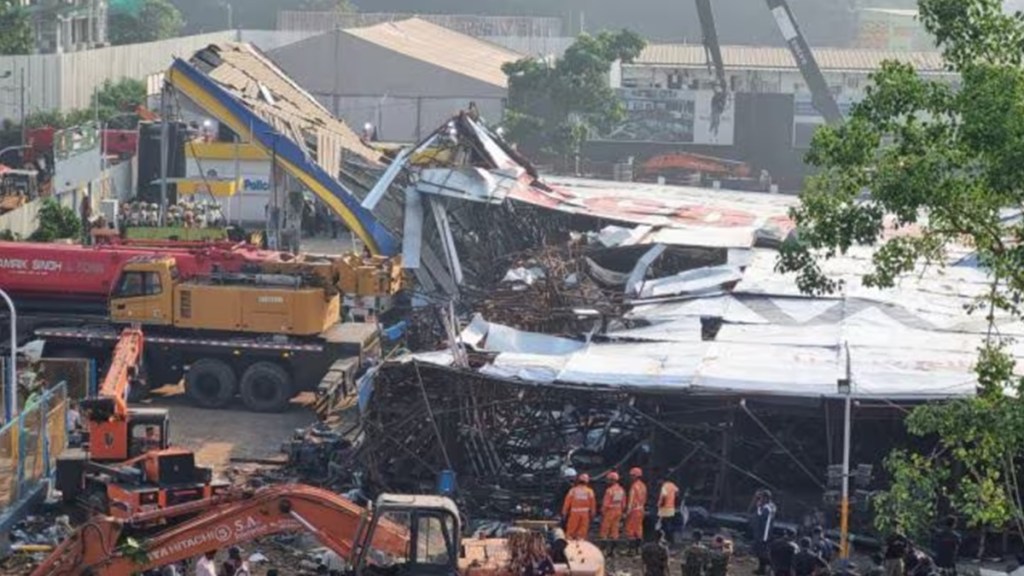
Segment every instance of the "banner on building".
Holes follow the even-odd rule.
[[[712,110],[713,90],[679,90],[655,88],[620,88],[615,91],[623,102],[626,114],[625,120],[594,139],[621,142],[646,142],[678,144],[732,145],[734,136],[735,111],[732,97],[727,97],[724,111],[716,117]]]

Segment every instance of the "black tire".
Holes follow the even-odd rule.
[[[293,392],[291,378],[287,371],[279,365],[269,362],[257,362],[250,366],[244,373],[241,380],[239,391],[245,405],[249,410],[257,412],[283,412],[288,408]]]
[[[205,408],[222,408],[232,401],[237,391],[237,378],[231,366],[221,360],[209,358],[205,358],[192,363],[185,376],[185,388],[186,394],[193,404]]]

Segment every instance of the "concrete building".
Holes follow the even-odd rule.
[[[694,101],[693,128],[680,133],[693,135],[689,141],[696,143],[730,145],[734,142],[731,108],[721,120],[716,140],[707,135],[714,74],[709,68],[704,46],[676,44],[650,44],[633,64],[624,65],[613,76],[613,84],[627,101],[627,108],[643,110],[646,105],[657,107],[676,100]],[[816,125],[824,121],[810,105],[810,92],[788,48],[737,46],[722,46],[722,53],[731,94],[790,94],[793,100],[793,146],[799,148],[805,148]],[[921,52],[820,48],[814,50],[814,55],[833,94],[845,114],[853,103],[861,99],[868,84],[870,74],[880,69],[883,61],[896,60],[912,64],[921,75],[952,78],[943,66],[943,61],[939,52]]]
[[[21,4],[31,13],[36,52],[41,54],[71,52],[99,47],[107,44],[107,0],[20,0]]]
[[[623,162],[632,157],[641,173],[651,159],[685,153],[720,159],[731,165],[744,165],[743,171],[757,179],[762,170],[784,191],[799,189],[807,169],[803,159],[815,130],[825,121],[811,103],[811,97],[803,77],[787,48],[723,46],[722,51],[730,94],[723,114],[716,118],[711,112],[714,77],[702,45],[650,44],[635,62],[613,68],[610,81],[625,103],[627,119],[604,134],[594,136],[586,149],[587,157],[599,162]],[[912,63],[920,74],[953,82],[957,79],[944,70],[939,52],[906,52],[824,48],[813,50],[826,81],[843,112],[848,113],[854,103],[862,98],[873,74],[886,59]]]
[[[473,100],[486,120],[498,121],[503,117],[507,91],[507,79],[500,67],[505,63],[519,59],[521,54],[416,18],[403,21],[329,32],[271,51],[268,55],[300,85],[335,115],[357,129],[369,123],[376,127],[378,140],[410,143],[419,140]]]

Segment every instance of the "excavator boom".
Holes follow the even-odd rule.
[[[369,515],[364,509],[329,491],[308,486],[293,484],[272,487],[248,494],[233,494],[211,508],[209,502],[196,502],[140,515],[127,522],[105,517],[95,519],[84,525],[62,544],[33,572],[32,576],[125,576],[199,556],[208,551],[223,549],[269,535],[294,532],[309,532],[323,544],[343,558],[351,559],[369,524]],[[120,541],[125,527],[137,523],[147,524],[159,519],[168,519],[201,512],[199,517],[176,524],[172,528],[141,541],[138,549],[129,549]],[[379,521],[372,542],[374,549],[401,556],[408,552],[409,535],[399,526]]]
[[[143,347],[143,333],[138,327],[124,329],[113,352],[111,365],[106,374],[96,397],[84,400],[81,405],[89,412],[90,420],[101,421],[115,420],[122,421],[126,420],[128,413],[127,400],[130,386],[142,359]]]

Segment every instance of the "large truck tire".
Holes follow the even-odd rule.
[[[288,408],[290,400],[293,396],[293,388],[290,376],[286,370],[279,365],[269,362],[257,362],[252,365],[244,372],[240,384],[240,394],[245,405],[248,409],[257,412],[283,412]]]
[[[195,405],[205,408],[222,408],[232,401],[237,391],[237,378],[234,371],[230,365],[223,361],[211,358],[205,358],[192,363],[185,376],[185,390],[188,397]]]

